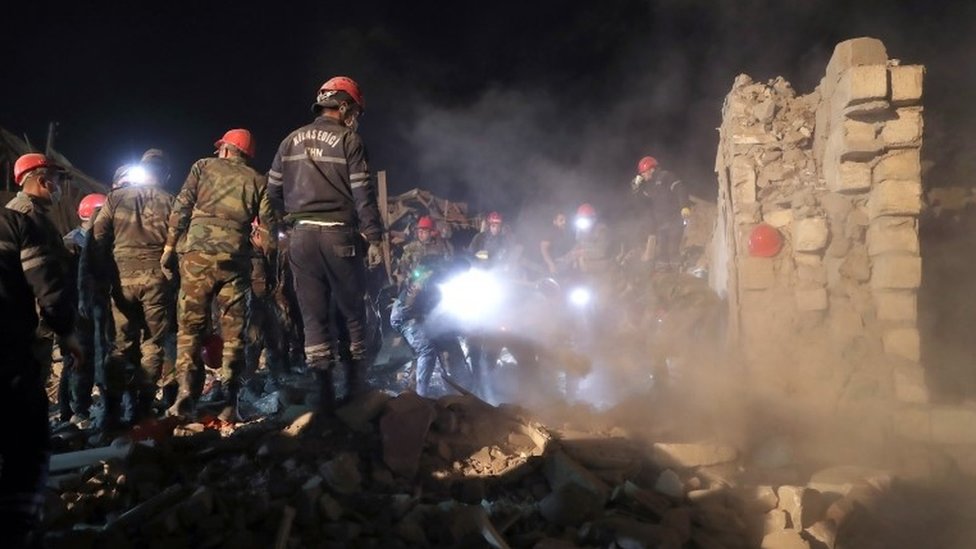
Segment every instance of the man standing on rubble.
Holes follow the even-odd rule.
[[[220,335],[223,340],[221,379],[228,402],[218,416],[224,422],[238,422],[237,403],[244,366],[245,325],[247,317],[247,298],[251,283],[251,222],[257,216],[263,226],[274,227],[273,214],[267,193],[267,180],[246,164],[256,154],[251,132],[245,129],[231,129],[215,142],[217,157],[198,160],[193,166],[175,202],[169,221],[166,242],[160,262],[168,278],[173,278],[177,251],[179,256],[180,285],[176,366],[179,388],[177,399],[169,411],[173,415],[188,415],[193,409],[194,360],[199,354],[215,300],[219,310]],[[269,238],[269,249],[276,242]]]
[[[114,341],[104,369],[103,384],[104,415],[102,421],[102,429],[107,432],[120,428],[123,391],[131,391],[133,405],[132,424],[153,416],[153,406],[164,358],[164,341],[172,326],[170,303],[172,299],[171,285],[161,271],[160,260],[167,233],[167,223],[173,203],[173,196],[159,187],[159,180],[141,164],[119,167],[113,179],[113,188],[95,220],[93,228],[93,271],[103,288],[96,293],[111,296],[114,327]],[[126,387],[126,371],[129,364],[135,368],[135,376],[131,386]]]
[[[654,157],[644,156],[638,163],[638,173],[632,182],[632,191],[645,202],[650,214],[649,218],[650,228],[642,258],[644,262],[654,261],[656,269],[675,271],[680,265],[680,248],[684,230],[685,220],[690,217],[690,202],[683,182],[671,172],[658,168],[658,162]]]
[[[486,229],[475,235],[468,247],[468,251],[477,258],[487,262],[491,265],[499,265],[507,260],[511,245],[511,241],[508,234],[503,231],[503,218],[499,212],[490,212],[486,217]]]
[[[346,397],[354,396],[366,390],[367,359],[364,255],[371,269],[379,266],[382,260],[380,243],[383,231],[377,206],[375,185],[370,175],[365,145],[356,131],[359,117],[365,107],[363,95],[357,83],[348,77],[338,76],[326,81],[319,89],[312,110],[316,117],[311,123],[295,130],[281,142],[269,172],[269,194],[275,205],[294,226],[289,243],[289,255],[295,287],[304,325],[306,362],[316,375],[320,391],[320,408],[329,413],[336,402],[332,371],[334,361],[345,354],[348,358]],[[348,349],[336,349],[337,335],[330,330],[332,305],[347,326]]]
[[[540,240],[540,253],[549,276],[554,276],[567,269],[572,261],[569,253],[573,247],[573,238],[567,227],[566,215],[561,212],[556,212],[553,217],[552,222]]]
[[[444,260],[453,256],[453,248],[450,243],[439,235],[433,218],[425,215],[419,218],[415,227],[415,239],[405,245],[398,263],[398,278],[401,283],[409,279],[412,271],[424,258],[432,258],[438,260]]]
[[[36,546],[31,538],[37,526],[43,502],[49,461],[48,402],[44,391],[45,373],[33,346],[38,324],[37,310],[54,333],[61,338],[61,349],[65,355],[70,355],[79,367],[83,365],[83,354],[73,334],[73,302],[63,274],[61,261],[50,246],[50,237],[25,214],[5,208],[0,213],[0,312],[0,391],[0,415],[10,419],[18,426],[0,439],[0,547],[21,548]],[[55,178],[47,172],[52,169],[43,159],[32,168],[37,179]],[[14,179],[23,182],[22,172],[18,172]]]

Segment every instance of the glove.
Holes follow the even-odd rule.
[[[175,276],[174,270],[173,270],[177,262],[175,252],[171,246],[165,246],[160,261],[160,265],[163,273],[167,280],[173,280]]]
[[[644,181],[642,176],[638,174],[631,182],[631,186],[632,190],[636,192],[643,185]]]
[[[374,269],[380,266],[383,262],[383,256],[381,244],[378,242],[370,242],[367,253],[367,265],[369,269]]]

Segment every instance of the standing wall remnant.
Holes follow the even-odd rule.
[[[916,297],[921,278],[917,217],[921,207],[922,82],[925,68],[889,60],[885,47],[877,38],[856,38],[838,44],[816,91],[799,97],[782,77],[760,84],[743,74],[737,77],[724,105],[716,167],[719,185],[719,216],[711,251],[713,288],[728,299],[730,310],[729,341],[739,348],[756,382],[801,398],[805,396],[838,406],[868,406],[886,401],[921,403],[929,401],[920,360]],[[775,257],[751,257],[748,250],[749,233],[761,223],[779,229],[785,243]]]

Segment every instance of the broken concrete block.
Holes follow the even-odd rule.
[[[919,404],[924,404],[929,402],[929,394],[925,376],[924,370],[920,365],[914,364],[900,364],[893,369],[895,397],[901,402]],[[926,435],[926,441],[929,435]]]
[[[420,456],[424,447],[428,431],[436,415],[435,409],[431,402],[411,392],[405,392],[388,402],[380,423],[384,462],[391,471],[407,478],[412,478],[418,470]]]
[[[745,289],[765,289],[775,285],[776,278],[774,268],[774,259],[770,258],[746,257],[739,258],[739,283]]]
[[[828,298],[826,288],[820,288],[818,289],[798,290],[794,291],[795,302],[797,310],[802,312],[811,311],[820,311],[828,309]]]
[[[921,100],[923,93],[923,83],[925,68],[920,65],[900,65],[888,67],[891,91],[891,101],[895,104],[912,104],[917,103]]]
[[[553,492],[568,484],[575,484],[585,489],[599,502],[601,507],[606,501],[610,494],[610,489],[602,480],[570,458],[565,452],[557,451],[547,457],[543,467],[543,472]]]
[[[921,146],[923,131],[923,120],[920,108],[902,108],[896,110],[896,119],[886,121],[881,132],[881,138],[885,146],[890,148],[913,147]]]
[[[909,289],[919,288],[921,282],[921,258],[916,256],[894,256],[887,255],[874,257],[871,273],[871,289],[876,290]]]
[[[779,509],[775,509],[765,513],[763,520],[763,533],[766,535],[786,530],[792,526],[789,515],[785,510]]]
[[[808,486],[823,493],[829,493],[847,496],[857,486],[865,483],[880,486],[890,486],[892,479],[891,474],[883,470],[865,467],[849,465],[831,467],[818,471],[811,476]]]
[[[682,499],[684,496],[684,484],[675,472],[669,469],[665,469],[659,476],[655,484],[654,488],[657,492],[676,499]]]
[[[820,492],[811,488],[785,485],[779,487],[777,492],[779,497],[779,509],[786,511],[789,515],[794,529],[800,530],[822,519],[826,508],[825,498]]]
[[[965,407],[939,407],[931,409],[931,417],[932,441],[937,444],[976,444],[976,410]]]
[[[547,521],[564,527],[578,525],[587,520],[595,518],[604,507],[601,503],[589,490],[575,483],[566,483],[547,495],[539,504],[539,512]]]
[[[729,463],[736,461],[739,454],[736,448],[728,445],[701,443],[654,443],[652,450],[652,459],[664,467],[691,468]]]
[[[893,180],[919,182],[921,175],[920,152],[918,148],[909,148],[896,150],[887,154],[874,166],[872,174],[873,182],[878,183]]]
[[[806,529],[807,533],[821,544],[826,549],[834,549],[836,545],[838,527],[831,521],[820,521],[812,525]]]
[[[851,67],[866,65],[886,65],[888,60],[885,46],[879,39],[867,37],[860,37],[843,41],[837,44],[825,71],[825,81],[836,81],[840,75]],[[823,96],[828,99],[829,94]]]
[[[387,402],[392,398],[388,393],[378,390],[371,390],[336,410],[336,416],[353,430],[361,432],[369,429],[371,423],[382,411]]]
[[[874,256],[887,253],[897,253],[902,252],[912,255],[919,255],[919,245],[917,220],[913,217],[894,217],[887,216],[875,218],[867,230],[867,242],[869,255]]]
[[[826,245],[829,236],[829,232],[826,219],[821,217],[808,218],[795,220],[793,224],[793,247],[796,252],[815,252],[823,249]]]
[[[905,359],[916,363],[920,361],[920,342],[919,333],[916,328],[897,328],[885,332],[882,337],[884,350],[889,355]]]
[[[833,161],[825,159],[823,166],[823,175],[829,190],[842,193],[859,192],[870,188],[872,183],[872,174],[870,164],[864,162],[848,161],[841,161],[839,158]]]

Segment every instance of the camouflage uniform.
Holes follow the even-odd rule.
[[[411,272],[415,269],[422,259],[429,257],[435,257],[439,259],[445,259],[453,256],[453,247],[448,241],[442,238],[432,236],[426,243],[415,239],[405,245],[398,263],[398,278],[402,281],[408,279]]]
[[[108,403],[115,406],[126,388],[126,365],[138,365],[132,387],[136,392],[136,420],[150,413],[164,359],[164,341],[173,324],[170,310],[171,286],[162,273],[160,259],[166,236],[166,224],[172,208],[173,196],[167,192],[151,185],[133,185],[111,190],[94,222],[93,243],[94,272],[103,285],[107,284],[112,303],[112,315],[114,323],[114,342],[105,368],[104,383]]]
[[[252,248],[250,237],[250,223],[255,217],[259,217],[263,226],[272,226],[272,212],[266,189],[266,179],[248,166],[242,157],[200,159],[194,164],[177,198],[169,223],[167,246],[174,247],[180,258],[180,279],[176,370],[180,383],[180,397],[172,410],[182,412],[190,402],[194,357],[199,356],[203,336],[216,298],[223,346],[221,377],[231,399],[236,398],[244,365],[245,324],[247,317],[247,300],[251,284]],[[269,238],[269,248],[275,244]]]

